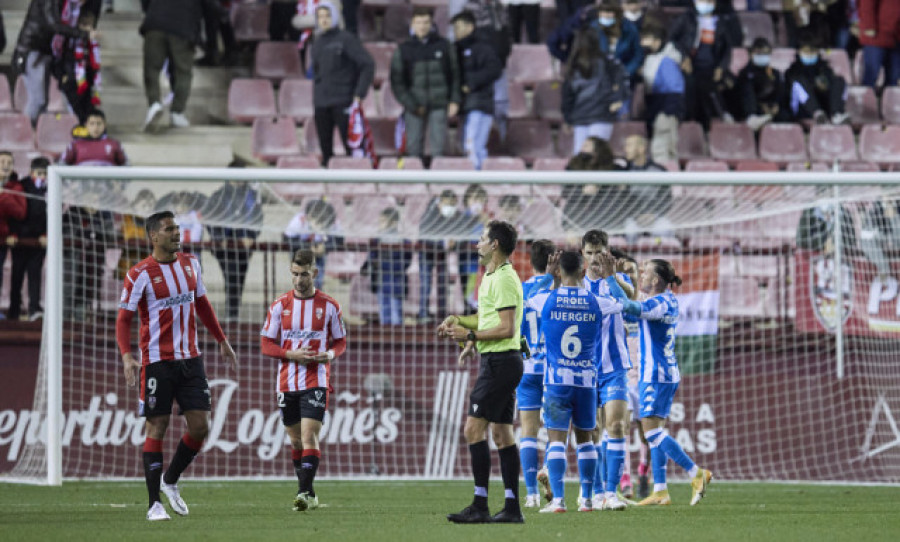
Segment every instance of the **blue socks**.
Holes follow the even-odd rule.
[[[546,461],[551,489],[553,493],[554,498],[560,498],[564,497],[564,483],[563,478],[567,469],[566,451],[565,444],[561,442],[551,442],[548,448],[547,457]]]
[[[592,442],[587,442],[577,445],[577,457],[579,476],[581,487],[581,495],[586,499],[590,499],[593,493],[594,479],[596,475],[598,459],[596,449]]]
[[[533,438],[522,438],[520,442],[519,449],[521,463],[527,494],[538,494],[537,482],[538,462],[538,446],[537,439]]]
[[[621,478],[624,466],[625,450],[625,438],[609,438],[606,442],[606,492],[614,494]]]

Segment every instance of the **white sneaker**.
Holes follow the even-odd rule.
[[[537,494],[527,494],[526,497],[524,507],[527,508],[540,508],[540,496]]]
[[[327,505],[320,505],[317,496],[310,496],[308,492],[301,492],[295,496],[293,510],[296,511],[300,511],[313,510],[321,507],[325,507]]]
[[[563,513],[567,512],[565,503],[563,502],[561,498],[555,498],[546,505],[540,509],[539,513]]]
[[[149,108],[142,127],[142,131],[146,131],[159,119],[163,112],[163,105],[158,102],[154,102]]]
[[[850,120],[850,115],[847,113],[837,113],[832,116],[832,124],[836,125],[849,124]]]
[[[171,126],[178,128],[183,128],[190,127],[190,123],[186,116],[182,113],[172,112],[171,115]]]
[[[578,508],[578,512],[589,512],[593,511],[592,499],[585,499],[580,497],[580,501]]]
[[[604,503],[605,499],[604,495],[601,493],[599,494],[594,494],[592,498],[592,508],[595,510],[603,510]]]
[[[163,521],[171,519],[165,510],[161,502],[156,501],[149,509],[146,516],[148,521]]]
[[[188,507],[181,497],[179,491],[177,484],[168,484],[163,481],[161,484],[161,490],[165,495],[172,510],[178,515],[185,516],[189,513]]]
[[[603,510],[607,510],[618,511],[623,510],[628,506],[615,495],[613,495],[605,498]]]

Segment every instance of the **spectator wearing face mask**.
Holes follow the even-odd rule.
[[[681,54],[673,44],[665,41],[666,33],[664,28],[655,24],[646,24],[642,30],[641,43],[646,56],[641,72],[644,84],[646,110],[645,118],[651,137],[651,154],[654,160],[661,162],[677,159],[678,125],[684,114],[684,93],[685,89],[684,76],[679,66],[682,60]]]
[[[849,117],[844,111],[846,82],[842,77],[836,74],[825,59],[821,58],[819,50],[815,45],[815,36],[806,34],[802,36],[796,59],[787,71],[785,78],[789,94],[790,108],[795,120],[812,119],[820,125],[830,121],[834,124],[848,123]]]
[[[741,100],[742,117],[755,132],[768,122],[785,122],[790,120],[785,103],[785,88],[783,74],[771,66],[771,45],[765,38],[759,37],[752,43],[750,61],[741,71],[738,76],[738,87]]]

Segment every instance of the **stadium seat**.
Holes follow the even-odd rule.
[[[274,91],[271,81],[264,79],[252,79],[236,78],[231,81],[228,93],[228,116],[236,122],[250,124],[256,117],[270,117],[276,115],[276,104]]]
[[[759,37],[766,38],[770,44],[775,45],[775,33],[772,19],[768,12],[760,11],[738,11],[738,16],[743,32],[743,47],[750,48],[754,40]]]
[[[859,151],[862,159],[871,162],[880,164],[884,166],[900,163],[900,126],[894,125],[883,128],[880,124],[865,125],[861,131],[859,141]]]
[[[878,101],[873,89],[871,87],[859,86],[853,86],[848,89],[847,99],[845,103],[845,110],[850,116],[851,121],[857,129],[865,124],[877,123],[881,121],[878,106]]]
[[[288,79],[283,81],[279,88],[278,95],[278,111],[280,115],[289,116],[293,118],[297,123],[304,123],[314,117],[313,94],[313,81],[306,79]]]
[[[786,171],[791,172],[827,172],[831,169],[825,164],[818,162],[808,163],[810,162],[793,162],[787,164]]]
[[[814,161],[821,161],[829,163],[835,160],[844,161],[854,161],[858,159],[853,132],[850,126],[814,125],[810,131],[809,146],[810,159]]]
[[[0,115],[0,149],[15,151],[30,151],[34,150],[34,134],[30,120],[26,115],[15,113],[7,113]]]
[[[321,152],[316,127],[314,122],[308,122],[304,128],[304,134],[305,148],[306,152],[317,156],[321,156]],[[344,156],[347,154],[340,136],[339,132],[335,129],[333,133],[333,151],[335,156]],[[371,125],[379,121],[372,121]]]
[[[702,126],[698,122],[692,121],[681,122],[678,128],[677,154],[679,159],[684,161],[701,158],[709,158],[709,153],[704,132]]]
[[[319,161],[316,157],[309,155],[297,155],[295,156],[281,156],[277,159],[276,168],[283,169],[317,169],[322,167]]]
[[[826,51],[823,58],[828,61],[835,74],[843,77],[847,86],[856,84],[848,55],[845,49],[832,48]]]
[[[871,172],[879,172],[880,170],[878,165],[870,162],[856,161],[848,161],[840,164],[841,171],[846,172],[868,173]]]
[[[362,42],[381,41],[383,39],[382,29],[379,28],[376,20],[379,12],[383,10],[382,8],[365,4],[360,6],[357,13],[358,36]]]
[[[284,200],[301,208],[301,205],[305,199],[322,199],[325,195],[325,183],[317,182],[282,182],[278,183],[272,183],[268,185],[274,193]],[[313,160],[317,165],[318,168],[318,161],[313,158]],[[288,169],[305,169],[303,168],[285,168]],[[313,157],[300,157],[303,158],[311,158]],[[294,157],[285,157],[288,158],[296,158]]]
[[[383,117],[380,105],[376,95],[375,89],[369,89],[362,103],[362,108],[367,120],[371,120],[381,118]]]
[[[539,118],[556,122],[563,121],[561,107],[561,91],[562,83],[559,81],[551,80],[538,82],[535,86],[533,94],[533,108],[535,116]]]
[[[759,160],[739,160],[735,166],[735,171],[753,172],[756,171],[778,171],[779,169],[776,163]]]
[[[760,132],[759,145],[759,155],[761,159],[782,164],[790,162],[806,162],[808,158],[803,130],[799,124],[781,123],[771,123],[764,126]]]
[[[900,87],[894,86],[885,88],[882,96],[881,113],[882,119],[889,124],[900,124]]]
[[[391,89],[390,82],[385,80],[379,91],[381,104],[381,110],[383,118],[390,118],[397,119],[403,112],[404,108],[397,100]]]
[[[296,43],[290,42],[276,42],[264,41],[257,44],[254,63],[254,77],[268,79],[274,82],[292,78],[303,78],[304,76]]]
[[[374,82],[375,86],[381,86],[383,82],[390,80],[390,69],[391,59],[398,45],[393,42],[370,42],[363,44],[372,57],[375,63],[375,69]]]
[[[78,118],[74,114],[64,113],[44,113],[39,116],[36,128],[36,147],[42,154],[49,155],[55,160],[64,152],[72,138],[71,134],[73,128],[79,124]]]
[[[300,154],[300,146],[297,139],[296,126],[291,117],[276,117],[258,118],[254,120],[252,125],[251,146],[254,155],[262,160],[273,163],[281,156],[288,156]]]
[[[46,112],[68,112],[68,102],[59,89],[58,83],[56,79],[51,77],[49,82],[48,95],[48,101],[46,108]],[[13,97],[14,110],[23,112],[27,103],[28,96],[23,77],[19,76],[16,81]]]
[[[554,73],[550,55],[545,45],[541,44],[514,44],[510,56],[507,61],[506,72],[509,82],[518,82],[530,87],[541,81],[554,80]]]
[[[647,136],[646,124],[641,121],[619,121],[614,124],[612,134],[609,143],[614,155],[619,156],[624,156],[625,139],[633,135]]]
[[[441,156],[433,158],[431,165],[431,170],[450,170],[461,171],[474,170],[474,165],[469,158],[463,157]]]
[[[685,167],[685,171],[690,172],[725,172],[729,171],[728,165],[726,162],[714,160],[694,159],[696,160],[689,160]]]
[[[334,156],[329,162],[328,169],[338,169],[345,170],[349,169],[356,170],[365,170],[372,169],[372,162],[370,158],[364,157],[338,156]]]
[[[746,66],[749,61],[749,54],[747,49],[736,47],[732,50],[732,54],[730,66],[730,70],[735,76]]]
[[[514,119],[531,117],[531,113],[528,108],[526,98],[524,85],[520,83],[510,83],[508,87],[508,118]]]
[[[7,111],[14,111],[12,97],[10,90],[9,82],[5,74],[0,74],[0,112]]]
[[[443,2],[433,9],[433,24],[437,29],[439,35],[449,37],[448,34],[450,23],[449,24],[450,18],[449,11],[447,2]]]
[[[539,171],[565,171],[569,158],[549,157],[542,157],[535,160],[532,166],[532,170]]]
[[[680,163],[676,160],[667,160],[660,163],[668,172],[680,172]]]
[[[529,162],[537,158],[555,156],[550,124],[546,121],[526,119],[511,119],[508,124],[506,144],[513,154],[522,158]]]
[[[742,123],[737,124],[713,123],[709,133],[709,142],[710,156],[715,159],[728,161],[732,164],[738,160],[755,160],[757,156],[754,131],[746,124]]]
[[[386,7],[382,21],[383,39],[388,42],[392,42],[401,43],[409,39],[410,33],[410,25],[413,8],[412,4],[395,2]]]
[[[374,142],[375,148],[375,153],[380,157],[397,155],[398,151],[395,144],[397,119],[393,118],[383,118],[370,120],[370,128]]]
[[[380,159],[378,169],[383,170],[424,170],[424,167],[420,158],[416,157],[388,157]],[[417,185],[424,187],[424,184]],[[390,186],[398,186],[396,185],[387,185]],[[407,189],[412,188],[410,185]]]
[[[240,42],[255,42],[264,41],[269,39],[268,25],[269,21],[269,7],[268,3],[259,3],[235,2],[231,17],[232,24],[234,29],[235,39]]]
[[[792,48],[775,47],[772,51],[770,65],[784,74],[796,58],[796,50]]]
[[[525,163],[521,158],[505,156],[506,157],[494,156],[485,159],[482,164],[482,170],[487,171],[523,171],[527,169]]]
[[[30,166],[31,160],[40,155],[35,151],[31,151],[19,150],[17,151],[12,151],[14,164],[13,165],[14,171],[16,171],[20,178],[30,174]]]
[[[642,236],[637,239],[636,246],[638,252],[644,252],[656,249],[673,250],[679,250],[682,248],[682,244],[677,238],[673,237]]]

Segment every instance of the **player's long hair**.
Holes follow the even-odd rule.
[[[682,285],[682,279],[676,274],[673,266],[669,261],[661,259],[654,259],[650,260],[655,272],[665,284],[667,288],[674,284],[674,285],[678,286]]]

